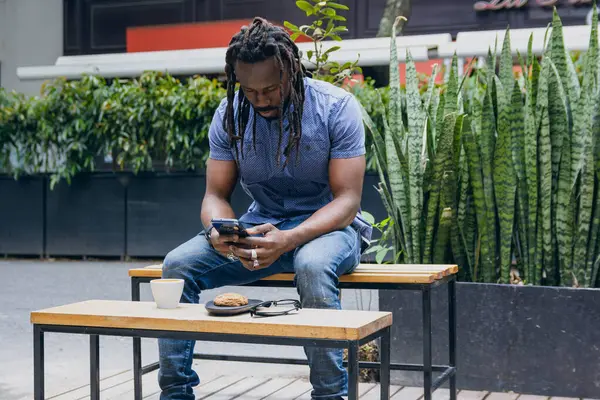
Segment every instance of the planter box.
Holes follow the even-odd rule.
[[[457,385],[460,389],[516,392],[548,396],[600,398],[600,290],[468,283],[457,283]],[[422,363],[421,297],[419,292],[397,292],[381,290],[379,296],[380,310],[391,310],[396,323],[392,331],[392,362]],[[434,363],[441,364],[447,363],[447,289],[443,287],[433,290],[432,321]],[[421,373],[392,372],[392,382],[402,385],[422,385]]]
[[[44,256],[44,177],[22,177],[17,180],[9,176],[0,176],[0,254],[21,256],[30,255]]]
[[[203,228],[200,216],[202,202],[206,187],[206,178],[204,173],[180,173],[166,174],[157,173],[133,176],[128,187],[127,202],[127,255],[133,257],[153,257],[162,258],[171,250],[201,232]],[[232,200],[234,210],[238,215],[245,211],[250,203],[250,199],[238,185],[234,192]]]
[[[50,256],[88,256],[125,257],[125,183],[126,174],[80,174],[69,185],[62,180],[53,190],[47,189],[46,216],[47,220],[46,231],[47,242],[46,253]]]
[[[0,254],[61,256],[138,257],[162,258],[172,249],[202,231],[200,211],[206,183],[204,173],[150,173],[137,175],[108,173],[79,174],[70,185],[62,181],[51,191],[43,178],[24,177],[15,182],[10,176],[0,179],[0,193],[10,193],[0,199],[3,227],[0,231]],[[387,216],[379,195],[373,186],[378,184],[377,174],[366,174],[365,179],[361,207],[373,215],[378,222]],[[233,193],[231,201],[236,216],[243,214],[251,203],[251,199],[238,184]],[[379,237],[378,232],[374,230],[374,238]],[[367,255],[366,261],[375,255]]]

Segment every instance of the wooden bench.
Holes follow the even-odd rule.
[[[396,370],[423,372],[424,400],[431,400],[432,393],[448,379],[450,391],[450,400],[456,400],[456,302],[455,285],[458,266],[450,265],[367,264],[360,264],[353,273],[340,276],[338,287],[342,289],[375,289],[420,291],[422,295],[423,364],[391,363],[390,368]],[[448,340],[449,346],[448,363],[444,365],[434,365],[432,361],[431,308],[431,293],[433,289],[445,284],[448,289]],[[162,265],[158,264],[140,268],[129,269],[129,274],[131,281],[132,301],[140,301],[140,284],[162,277]],[[207,354],[194,354],[194,359],[204,359],[234,361],[290,364],[307,364],[306,360]],[[135,400],[141,400],[141,382],[143,374],[158,369],[158,362],[142,367],[141,354],[141,342],[139,338],[133,338]],[[294,273],[281,273],[244,285],[256,287],[293,287]],[[380,362],[360,362],[360,368],[380,368]],[[433,372],[441,374],[433,381]]]
[[[341,310],[301,309],[292,314],[262,318],[254,318],[247,314],[225,317],[211,316],[202,304],[182,304],[176,309],[158,309],[154,302],[112,301],[107,300],[90,300],[32,312],[30,317],[34,327],[34,400],[44,400],[44,332],[50,332],[86,334],[90,336],[90,378],[91,400],[100,400],[99,351],[99,335],[179,339],[293,346],[311,346],[341,348],[348,348],[348,371],[349,377],[348,400],[358,400],[359,350],[360,345],[381,337],[381,399],[389,399],[390,369],[390,327],[392,323],[392,312]]]

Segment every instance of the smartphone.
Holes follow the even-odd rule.
[[[211,222],[213,226],[219,233],[219,235],[234,235],[236,234],[240,237],[245,237],[249,236],[245,229],[240,222],[236,219],[218,218],[220,219],[213,219]]]

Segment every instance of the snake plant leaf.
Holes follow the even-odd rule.
[[[591,272],[587,268],[587,254],[589,242],[590,226],[592,221],[594,185],[594,172],[589,164],[584,164],[581,171],[580,180],[580,189],[579,194],[580,198],[579,209],[579,218],[577,224],[577,234],[574,253],[574,259],[573,264],[575,276],[580,285],[584,285],[589,286],[591,279]],[[589,160],[589,151],[584,154],[584,160]]]
[[[593,158],[592,142],[593,124],[593,117],[589,115],[580,115],[586,112],[594,113],[593,93],[595,89],[591,85],[583,85],[580,101],[581,106],[575,115],[575,128],[573,138],[573,159],[580,158],[576,171],[579,177],[579,205],[577,225],[577,235],[575,244],[573,265],[576,278],[580,285],[590,284],[591,275],[587,269],[587,259],[588,243],[593,206],[595,166]],[[584,74],[584,81],[591,79],[587,76],[592,72],[586,70]]]
[[[398,138],[399,132],[394,130],[390,127],[385,137],[387,160],[387,166],[389,185],[392,198],[392,202],[400,211],[400,217],[399,222],[406,227],[406,222],[410,221],[410,198],[406,195],[412,190],[408,185],[408,176],[403,174],[402,167],[400,161],[400,157],[402,157],[401,149],[396,149],[395,142]],[[406,230],[410,233],[410,227]]]
[[[574,121],[573,125],[572,148],[572,177],[574,183],[586,160],[585,154],[591,144],[591,127],[596,105],[594,102],[597,86],[598,52],[598,41],[597,24],[596,27],[592,27],[592,34],[590,38],[589,48],[585,60],[581,95],[578,100],[573,117]]]
[[[462,230],[462,238],[465,246],[466,252],[469,262],[470,270],[468,271],[474,282],[480,281],[480,275],[479,266],[481,255],[480,242],[480,238],[477,226],[476,215],[476,209],[471,205],[467,210],[464,224]],[[470,192],[467,198],[467,202],[472,205],[474,202],[472,192]]]
[[[447,83],[447,87],[445,92],[444,115],[450,114],[457,111],[458,107],[459,84],[458,65],[458,59],[455,53],[452,59],[449,77]]]
[[[442,192],[446,193],[448,192],[453,193],[453,188],[449,188],[451,177],[449,176],[452,172],[454,131],[456,122],[456,114],[452,113],[445,116],[442,129],[440,133],[436,156],[433,162],[433,174],[427,207],[424,251],[423,262],[430,263],[432,260],[434,238],[435,230],[438,228],[437,223],[440,217],[439,208],[442,203],[441,209],[448,205],[447,202],[452,200],[448,195],[442,195]]]
[[[595,269],[594,264],[600,252],[599,248],[600,244],[600,181],[595,178],[595,204],[593,210],[593,215],[590,230],[587,254],[588,259],[587,262],[587,270],[590,271],[590,280],[586,282],[586,287],[594,286],[597,280],[597,272]]]
[[[437,105],[439,105],[439,98],[440,92],[439,88],[435,87],[439,67],[438,64],[434,64],[432,68],[431,74],[429,78],[427,91],[425,95],[425,108],[429,113],[431,115],[436,115],[437,109]]]
[[[400,76],[397,52],[396,31],[398,23],[401,19],[397,18],[392,27],[392,34],[390,37],[390,63],[389,68],[390,78],[389,93],[390,97],[389,106],[389,124],[392,134],[396,134],[403,130],[402,115],[402,109],[400,83]]]
[[[410,115],[408,122],[408,149],[406,158],[409,166],[410,204],[411,232],[412,237],[413,255],[413,260],[421,260],[422,256],[422,247],[421,236],[424,232],[421,221],[422,217],[423,203],[423,150],[427,144],[422,142],[426,129],[427,118],[422,104],[418,86],[418,80],[414,61],[409,50],[407,50],[406,75],[406,89],[407,109]]]
[[[399,135],[390,135],[391,143],[388,148],[388,152],[393,152],[395,157],[399,162],[400,171],[397,175],[395,179],[389,176],[390,184],[393,179],[398,182],[400,191],[395,195],[399,197],[394,197],[394,192],[395,188],[392,185],[392,196],[393,202],[398,210],[399,219],[396,219],[402,223],[403,231],[407,233],[404,236],[404,242],[407,249],[407,256],[412,259],[412,237],[410,233],[412,229],[410,215],[410,193],[411,189],[407,184],[409,177],[409,173],[408,164],[402,142]]]
[[[462,239],[461,225],[464,221],[464,214],[459,222],[461,183],[459,177],[462,171],[460,166],[462,147],[462,136],[463,124],[465,115],[462,114],[457,117],[454,129],[453,150],[453,158],[451,166],[452,169],[450,179],[450,184],[446,185],[445,196],[451,197],[442,201],[442,204],[451,204],[452,214],[452,224],[450,230],[450,237],[452,254],[456,263],[463,268],[461,270],[461,275],[471,275],[470,270],[469,258],[467,256],[465,245]],[[466,182],[464,187],[468,188],[468,182]],[[464,213],[464,207],[462,211]]]
[[[480,259],[482,266],[482,277],[485,282],[489,282],[492,278],[490,271],[493,264],[492,260],[494,256],[491,252],[490,245],[490,229],[487,214],[486,198],[484,188],[484,180],[482,162],[478,142],[479,134],[476,133],[477,125],[473,120],[472,125],[472,132],[464,131],[463,134],[465,148],[469,162],[469,170],[477,221],[477,231],[480,242]]]
[[[533,33],[532,33],[529,38],[526,62],[526,69],[528,76],[528,81],[532,77],[529,75],[532,70],[534,58],[533,49]]]
[[[600,124],[599,126],[600,120],[600,107],[597,107],[596,110],[594,125],[595,128],[593,134],[593,139],[592,137],[593,142],[594,154],[596,175],[598,180],[600,180]],[[600,97],[596,99],[600,102]]]
[[[524,143],[525,155],[525,169],[528,192],[528,220],[527,245],[529,252],[528,258],[529,264],[526,273],[526,280],[529,282],[537,282],[535,275],[537,264],[541,265],[541,260],[538,260],[537,235],[538,209],[538,173],[537,156],[538,158],[536,115],[535,99],[536,95],[538,74],[536,72],[536,62],[533,58],[532,72],[527,82],[526,98],[525,105]]]
[[[436,237],[436,239],[433,262],[437,264],[443,264],[445,261],[445,257],[448,247],[449,240],[453,217],[453,213],[452,208],[448,207],[442,210],[440,217],[438,234]]]
[[[500,267],[500,279],[502,283],[510,283],[510,273],[512,262],[512,243],[515,212],[515,203],[517,182],[512,160],[512,142],[510,121],[511,105],[506,96],[506,91],[497,76],[496,81],[499,114],[497,134],[498,138],[494,151],[493,170],[493,181],[499,220]],[[513,84],[514,80],[510,80],[509,84]]]
[[[553,9],[552,32],[550,40],[550,44],[552,56],[552,61],[555,65],[561,79],[561,82],[568,99],[569,104],[573,107],[577,102],[580,95],[580,88],[578,78],[570,56],[567,51],[564,44],[563,27],[562,22],[559,16],[556,8]]]
[[[552,150],[552,198],[553,210],[556,208],[558,192],[558,180],[560,164],[562,143],[565,136],[570,134],[569,127],[568,106],[568,102],[563,84],[561,82],[560,75],[555,65],[550,58],[548,62],[550,68],[549,75],[548,101],[550,126],[550,135]],[[555,210],[553,214],[552,220],[555,221]]]
[[[593,212],[592,223],[590,231],[590,238],[588,248],[588,269],[592,271],[591,274],[590,286],[596,286],[598,283],[598,269],[596,261],[600,256],[600,171],[599,167],[600,159],[598,158],[599,154],[600,132],[600,108],[597,107],[595,113],[592,138],[594,153],[591,157],[595,159],[595,168],[596,172],[595,185],[595,204]],[[597,105],[600,100],[600,91],[595,100]]]
[[[490,257],[489,262],[484,259],[483,270],[487,282],[495,281],[496,269],[496,260],[497,256],[496,247],[497,240],[495,226],[496,217],[494,192],[493,173],[493,157],[496,139],[496,121],[494,113],[494,107],[492,103],[492,85],[489,85],[486,94],[483,105],[481,125],[482,129],[478,139],[480,146],[486,212],[486,216],[488,229],[488,242],[483,244],[488,247]]]
[[[379,130],[367,111],[363,105],[359,101],[359,108],[361,109],[362,119],[368,132],[370,133],[373,140],[374,147],[377,151],[383,158],[379,159],[384,161],[381,166],[385,172],[387,164],[385,156],[385,137]],[[385,127],[387,123],[386,118],[384,112],[382,116]]]
[[[598,91],[598,32],[597,25],[592,27],[592,33],[590,39],[589,48],[586,54],[585,67],[581,95],[574,118],[574,133],[572,137],[573,144],[572,153],[573,158],[572,163],[575,169],[573,173],[580,177],[579,196],[579,205],[577,227],[577,236],[574,253],[574,273],[579,284],[587,286],[591,283],[591,272],[586,262],[589,245],[590,225],[592,221],[594,198],[594,180],[596,173],[594,159],[594,118],[597,107],[596,102]],[[595,18],[597,23],[597,14]]]
[[[505,91],[507,100],[511,97],[513,88],[513,84],[515,80],[513,70],[513,59],[511,49],[510,34],[510,30],[511,29],[507,28],[504,39],[501,56],[500,63],[500,80]]]
[[[568,115],[566,94],[557,68],[551,60],[549,60],[550,71],[549,80],[549,107],[550,127],[552,143],[552,168],[556,178],[556,197],[552,199],[553,207],[553,218],[558,258],[558,265],[560,281],[564,284],[571,285],[572,281],[571,267],[572,263],[573,241],[573,229],[575,210],[575,203],[573,187],[571,183],[571,142],[568,124]],[[558,160],[558,166],[554,165]]]
[[[524,122],[525,120],[523,98],[519,84],[516,80],[514,83],[511,101],[510,123],[512,138],[512,150],[513,164],[517,180],[517,187],[516,192],[517,200],[519,236],[520,238],[519,243],[522,256],[522,262],[527,272],[529,264],[527,239],[528,225],[528,208],[529,204],[528,197],[528,191],[525,167],[525,143],[524,139],[525,135]]]
[[[550,135],[549,92],[548,94],[551,66],[551,59],[547,54],[543,59],[541,72],[539,77],[537,102],[536,107],[536,124],[539,128],[538,135],[538,171],[540,190],[539,196],[540,202],[540,223],[537,227],[542,229],[543,257],[543,262],[546,273],[546,278],[551,282],[555,282],[555,271],[553,266],[552,231],[552,150]]]

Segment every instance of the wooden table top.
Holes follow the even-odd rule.
[[[219,333],[284,337],[345,340],[359,340],[392,324],[392,313],[376,311],[313,309],[306,308],[289,315],[254,318],[247,313],[234,316],[215,316],[208,313],[203,304],[181,304],[177,309],[158,309],[154,302],[119,301],[105,300],[90,300],[31,312],[31,322],[35,324],[53,325],[158,330],[204,333]]]

